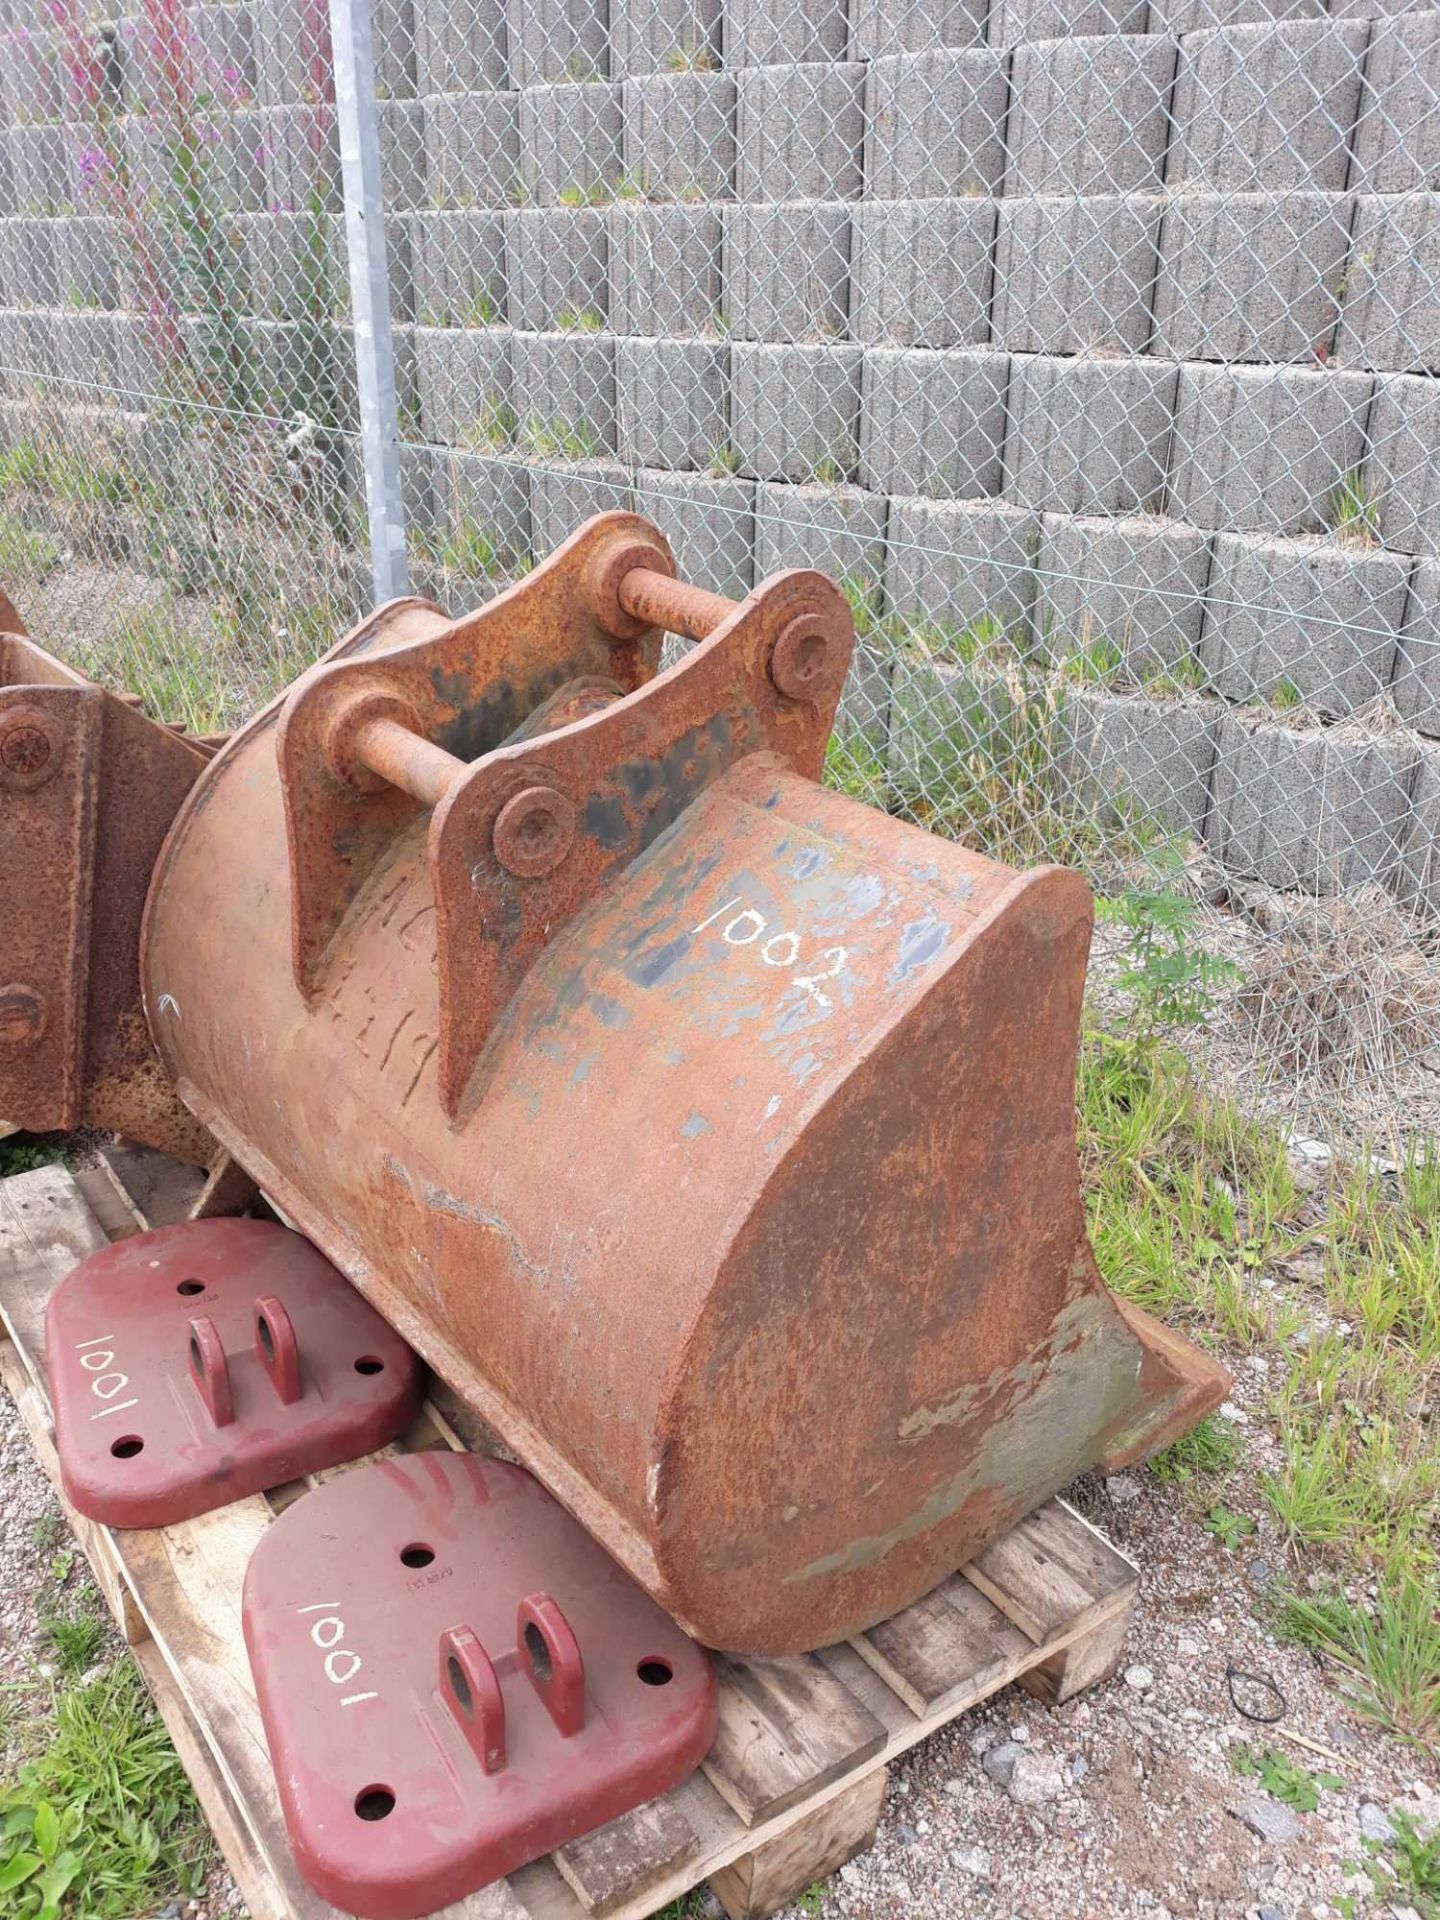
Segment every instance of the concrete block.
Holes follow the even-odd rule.
[[[1327,895],[1366,883],[1394,881],[1407,828],[1418,749],[1404,735],[1366,736],[1350,729],[1303,730],[1221,711],[1206,837],[1213,853],[1231,871],[1273,887]]]
[[[611,325],[619,333],[655,335],[704,333],[714,328],[721,301],[721,218],[717,210],[700,207],[649,208],[626,202],[605,210],[608,241]]]
[[[417,93],[423,96],[504,89],[509,82],[504,0],[467,0],[463,6],[452,0],[414,0],[414,32]]]
[[[691,71],[631,80],[624,84],[623,160],[627,180],[652,201],[706,201],[731,198],[735,186],[735,79],[730,73]]]
[[[325,211],[343,216],[343,199],[339,142],[333,108],[300,103],[232,115],[232,122],[240,131],[259,179],[247,175],[237,183],[233,204],[244,210],[295,213],[306,209],[317,195]],[[166,176],[163,156],[151,155],[145,161],[156,192],[162,192]],[[148,121],[131,122],[132,133],[149,144],[152,127]]]
[[[737,197],[745,202],[854,199],[861,195],[865,67],[857,62],[832,65],[800,64],[743,70],[737,76]]]
[[[827,762],[833,753],[844,789],[878,806],[885,805],[888,798],[885,765],[888,747],[893,663],[887,646],[877,646],[858,638],[840,699]]]
[[[1185,37],[1174,102],[1175,131],[1167,182],[1226,191],[1342,190],[1346,187],[1368,27],[1360,21],[1294,20],[1197,31]]]
[[[1013,106],[1009,133],[1010,161],[1006,192],[1036,193],[1053,192],[1108,193],[1154,190],[1160,186],[1169,132],[1169,104],[1177,57],[1176,43],[1164,35],[1102,35],[1032,43],[1016,48],[1012,68]]]
[[[976,46],[897,55],[875,60],[869,70],[866,97],[866,197],[877,201],[998,193],[1004,173],[1006,116],[1010,98],[1007,58],[995,51]]]
[[[11,304],[25,309],[54,308],[61,303],[61,283],[56,247],[57,234],[63,223],[51,218],[23,218],[6,222],[5,242],[11,254],[7,262],[7,281]]]
[[[1012,48],[1023,42],[1075,36],[1093,36],[1107,33],[1138,34],[1148,30],[1149,0],[992,0],[988,25],[989,43],[1000,48]]]
[[[719,68],[721,53],[721,0],[627,0],[625,5],[612,8],[610,22],[611,73],[617,78],[664,72],[707,72]]]
[[[1428,737],[1440,738],[1440,563],[1423,559],[1413,570],[1400,641],[1394,665],[1392,691],[1396,707],[1405,723]]]
[[[52,377],[56,371],[53,332],[49,325],[49,314],[12,310],[0,311],[0,388],[11,396],[28,399],[35,384]]]
[[[616,341],[615,370],[618,427],[616,448],[623,460],[635,466],[705,471],[729,444],[729,348],[724,342],[703,340],[663,340],[621,338]]]
[[[116,336],[107,313],[70,311],[55,314],[49,318],[55,331],[54,361],[57,374],[77,384],[70,392],[99,389],[103,394],[119,386]]]
[[[40,10],[27,5],[23,15],[0,34],[0,108],[3,112],[3,124],[18,127],[60,121],[69,107],[69,94],[53,38],[33,24]]]
[[[1059,661],[1093,655],[1094,648],[1114,648],[1128,680],[1142,682],[1166,675],[1183,682],[1194,675],[1211,561],[1209,535],[1157,515],[1126,518],[1085,517],[1048,513],[1042,516],[1035,623],[1036,637],[1047,658]]]
[[[744,68],[838,60],[845,57],[848,31],[846,0],[790,0],[779,6],[772,0],[724,0],[722,33],[723,55],[727,68]]]
[[[1349,249],[1351,203],[1332,194],[1295,192],[1226,195],[1190,194],[1172,196],[1166,205],[1155,307],[1155,350],[1177,358],[1267,362],[1308,362],[1331,353]]]
[[[587,83],[609,77],[607,0],[506,0],[508,66],[511,85],[522,88],[564,81]]]
[[[744,475],[758,479],[832,482],[853,479],[857,465],[862,353],[857,347],[733,344],[731,358],[732,397],[731,436]]]
[[[24,218],[45,218],[67,214],[79,199],[83,183],[74,156],[88,145],[82,137],[73,142],[70,131],[58,125],[25,125],[11,129],[8,139],[16,212]]]
[[[1398,193],[1433,190],[1440,174],[1440,10],[1408,11],[1374,26],[1366,58],[1350,183],[1353,189],[1367,193]]]
[[[436,209],[502,208],[515,200],[519,177],[519,94],[499,92],[437,96],[423,102],[428,205]]]
[[[997,343],[1019,351],[1065,353],[1093,350],[1142,351],[1149,339],[1162,201],[1155,195],[1046,196],[1001,201],[995,264],[994,337]]]
[[[1431,192],[1383,198],[1364,194],[1357,199],[1351,261],[1344,285],[1344,302],[1337,356],[1344,364],[1401,372],[1434,372],[1440,369],[1440,203]]]
[[[437,523],[435,476],[447,456],[428,446],[402,443],[399,448],[400,483],[405,524],[411,535],[427,541],[433,536]]]
[[[489,451],[502,449],[513,440],[516,408],[512,387],[509,337],[499,332],[468,332],[419,326],[414,332],[417,379],[423,437],[431,443]]]
[[[443,212],[420,213],[413,218],[412,235],[415,263],[416,316],[421,325],[431,327],[475,327],[500,323],[507,314],[507,229],[515,216],[497,212]]]
[[[1365,451],[1365,424],[1372,384],[1368,375],[1285,367],[1181,366],[1176,397],[1170,476],[1171,508],[1196,525],[1214,529],[1304,533],[1322,530],[1334,520],[1341,484],[1358,473]]]
[[[1327,7],[1327,0],[1150,0],[1149,30],[1180,34],[1200,29],[1276,20],[1322,18],[1328,13],[1339,16],[1349,12],[1347,0],[1335,0]],[[1371,9],[1369,0],[1361,0],[1362,10],[1383,11],[1383,2]]]
[[[1058,358],[1044,355],[1017,355],[1013,358],[1005,449],[1005,496],[1014,503],[1039,509],[1077,513],[1130,514],[1156,510],[1162,505],[1177,369],[1145,359]]]
[[[601,210],[565,208],[526,209],[506,216],[507,315],[510,325],[533,330],[579,326],[593,331],[605,324],[608,308],[608,237],[604,214]]]
[[[428,190],[424,106],[418,101],[390,99],[380,103],[380,150],[386,213],[392,215],[415,211],[426,205]]]
[[[754,483],[748,479],[641,469],[634,477],[634,502],[636,510],[652,519],[669,537],[681,577],[731,597],[743,597],[754,583]]]
[[[533,471],[528,463],[497,452],[451,453],[438,458],[433,477],[437,529],[442,538],[441,557],[473,579],[494,578],[509,573],[523,556],[545,551],[532,538],[530,491]]]
[[[963,631],[983,623],[987,629],[1003,631],[1021,649],[1027,644],[1036,588],[1035,564],[1039,538],[1039,516],[1022,509],[991,500],[935,502],[910,498],[893,498],[890,505],[885,583],[886,606],[897,615]]]
[[[1364,492],[1373,505],[1381,538],[1387,547],[1428,557],[1440,554],[1440,388],[1434,380],[1414,375],[1384,374],[1374,377],[1375,398],[1369,421],[1369,451],[1364,470]]]
[[[990,349],[939,351],[875,348],[866,350],[864,369],[861,482],[876,491],[966,498],[999,493],[1002,479],[1010,356]]]
[[[817,569],[875,599],[883,579],[888,502],[884,497],[857,487],[802,485],[762,482],[756,486],[756,579],[762,579],[781,569],[796,567]]]
[[[259,101],[265,107],[315,101],[330,83],[328,18],[323,9],[318,13],[294,0],[255,0],[252,15]],[[412,98],[415,92],[415,41],[410,0],[372,0],[371,21],[377,85],[382,98]],[[318,35],[314,24],[317,19],[323,24]]]
[[[722,213],[722,307],[729,329],[736,338],[777,342],[841,338],[846,332],[850,284],[851,204],[801,202],[757,207],[731,206]]]
[[[1440,916],[1440,749],[1423,745],[1419,752],[1412,790],[1410,817],[1402,847],[1400,863],[1391,883],[1402,902],[1420,911]]]
[[[258,68],[254,12],[249,6],[193,6],[186,9],[187,35],[191,61],[198,93],[209,95],[220,108],[252,103],[258,98]],[[153,97],[143,103],[145,110],[152,110],[155,104]]]
[[[539,459],[531,461],[529,478],[531,531],[535,558],[543,558],[572,534],[586,520],[601,512],[633,510],[637,503],[630,473],[623,467],[601,459],[562,462]]]
[[[58,222],[54,232],[56,268],[60,299],[72,307],[112,310],[118,305],[118,280],[114,234],[110,220],[93,216],[75,216]]]
[[[872,60],[910,52],[924,52],[938,48],[970,48],[984,45],[988,0],[852,0],[850,58]]]
[[[989,340],[992,272],[997,206],[989,199],[937,202],[864,202],[855,206],[851,227],[850,336],[865,343],[940,348],[986,344]]]
[[[1219,712],[1215,702],[1109,691],[1084,686],[1066,688],[1060,697],[1056,771],[1064,797],[1088,815],[1098,813],[1104,823],[1147,824],[1173,834],[1198,837],[1205,832]]]
[[[980,615],[977,633],[956,625],[917,618],[908,645],[890,660],[884,757],[889,783],[910,800],[945,798],[948,816],[962,836],[983,835],[993,811],[986,783],[1002,786],[1033,781],[1033,723],[1028,725],[1018,678],[1007,669],[1003,650],[992,657],[985,650],[993,631],[989,614]]]
[[[1208,588],[1201,651],[1210,682],[1227,698],[1241,703],[1259,699],[1283,707],[1303,704],[1307,711],[1330,718],[1343,716],[1375,699],[1389,685],[1406,601],[1410,561],[1390,553],[1347,546],[1332,539],[1258,539],[1244,535],[1219,534]]]
[[[511,337],[512,396],[518,418],[521,448],[541,461],[590,460],[615,453],[616,427],[614,341],[610,336],[552,332],[516,333]]]
[[[10,218],[15,216],[17,210],[15,184],[15,176],[10,144],[11,134],[9,129],[0,128],[0,218]]]
[[[539,87],[521,93],[519,105],[520,169],[521,189],[526,199],[542,205],[567,204],[584,205],[610,198],[622,177],[622,87],[617,84],[559,84]]]

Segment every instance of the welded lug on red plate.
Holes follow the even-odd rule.
[[[392,1440],[414,1416],[423,1383],[414,1353],[349,1283],[303,1236],[270,1222],[214,1218],[165,1227],[118,1242],[85,1259],[55,1290],[46,1313],[46,1343],[62,1481],[73,1506],[91,1518],[119,1527],[155,1527],[192,1517],[252,1493],[358,1457]]]
[[[430,1452],[398,1457],[339,1476],[289,1507],[258,1542],[244,1579],[244,1630],[287,1829],[302,1874],[328,1901],[368,1920],[405,1920],[448,1904],[664,1792],[690,1774],[708,1749],[715,1729],[715,1684],[708,1659],[528,1473],[508,1463],[471,1454]]]

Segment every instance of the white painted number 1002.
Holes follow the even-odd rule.
[[[780,969],[791,969],[799,957],[801,937],[793,931],[768,932],[770,923],[755,908],[742,905],[741,897],[735,895],[691,931],[698,933],[713,925],[728,914],[733,915],[721,929],[722,938],[731,947],[753,947],[767,935],[758,949],[760,959],[765,965]],[[829,1009],[833,1003],[820,984],[838,977],[845,967],[847,955],[844,947],[823,948],[820,957],[829,964],[822,969],[792,976],[792,983],[809,993],[821,1007]]]

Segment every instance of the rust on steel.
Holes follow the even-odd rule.
[[[204,1128],[180,1102],[155,1056],[141,1005],[138,966],[140,923],[151,869],[176,809],[206,762],[207,751],[143,717],[132,699],[107,693],[29,640],[11,602],[0,591],[0,854],[5,876],[5,910],[0,915],[0,1109],[12,1123],[39,1131],[82,1125],[112,1128],[196,1161],[214,1151]]]
[[[1084,1468],[1125,1464],[1166,1443],[1224,1396],[1225,1374],[1182,1339],[1108,1294],[1090,1252],[1079,1191],[1073,1084],[1092,904],[1081,877],[1052,867],[1019,873],[819,785],[854,635],[844,597],[819,573],[781,572],[735,604],[678,582],[662,532],[636,515],[601,515],[490,606],[453,622],[420,601],[384,608],[209,762],[177,816],[153,877],[141,962],[147,1014],[164,1065],[195,1115],[659,1602],[708,1645],[772,1655],[836,1641],[913,1600]],[[660,672],[661,626],[702,638]]]

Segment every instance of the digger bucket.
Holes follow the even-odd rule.
[[[385,607],[217,755],[182,806],[155,871],[144,933],[144,998],[158,1052],[187,1106],[651,1594],[705,1644],[773,1656],[844,1638],[914,1599],[1083,1469],[1129,1463],[1172,1439],[1224,1396],[1222,1370],[1104,1288],[1086,1239],[1077,1174],[1073,1081],[1092,903],[1080,877],[1052,867],[1020,874],[817,785],[854,635],[843,596],[817,573],[782,572],[737,604],[678,581],[664,536],[640,517],[594,519],[521,583],[465,619],[412,600]],[[699,643],[657,673],[663,630]]]
[[[203,1128],[178,1101],[153,1052],[141,1005],[138,968],[140,922],[151,869],[174,813],[206,762],[206,748],[146,719],[131,698],[105,692],[30,640],[11,601],[0,590],[0,852],[4,875],[4,910],[0,914],[0,1117],[36,1132],[85,1125],[116,1129],[198,1162],[214,1154]]]

